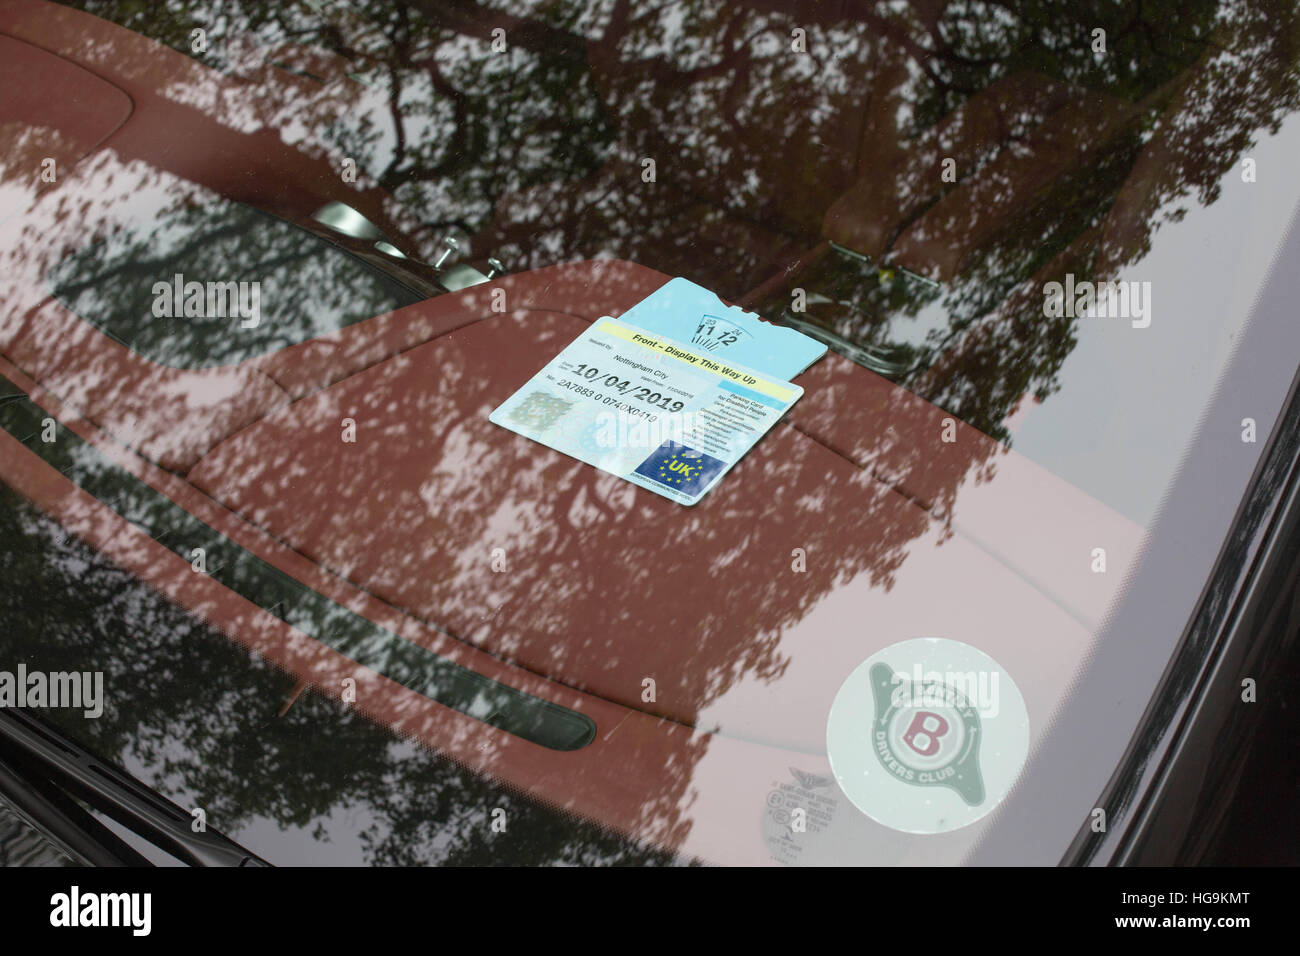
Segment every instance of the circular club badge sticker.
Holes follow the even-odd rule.
[[[868,658],[851,673],[838,692],[831,707],[827,729],[827,753],[836,782],[850,801],[872,819],[896,830],[914,833],[941,833],[964,827],[982,818],[1004,798],[1023,767],[1029,748],[1029,720],[1023,697],[1009,675],[990,656],[967,644],[939,638],[918,638],[891,645]]]

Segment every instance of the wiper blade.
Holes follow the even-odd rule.
[[[102,760],[38,717],[22,709],[0,708],[0,762],[22,769],[22,779],[40,778],[95,808],[149,842],[193,866],[270,866],[267,862],[217,831],[193,832],[190,815],[118,767]],[[137,866],[148,861],[128,849],[124,855],[121,841],[106,849],[115,862]],[[104,854],[81,853],[90,862],[104,862]]]

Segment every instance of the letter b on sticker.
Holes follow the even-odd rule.
[[[941,716],[932,712],[921,711],[916,714],[903,737],[903,741],[916,753],[925,757],[933,756],[940,748],[939,739],[948,733],[949,727],[948,721]]]

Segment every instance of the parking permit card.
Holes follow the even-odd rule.
[[[619,320],[602,317],[488,416],[493,423],[687,506],[698,502],[804,392],[800,386],[715,358],[701,351]]]

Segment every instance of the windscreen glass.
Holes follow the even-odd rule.
[[[1094,652],[1153,538],[1199,538],[1158,522],[1219,387],[1250,373],[1249,320],[1300,202],[1300,11],[1293,2],[783,4],[571,2],[76,2],[2,11],[0,30],[120,89],[133,108],[101,143],[58,153],[47,176],[38,165],[0,233],[0,580],[0,672],[100,674],[94,706],[26,701],[75,738],[274,863],[960,863],[976,852],[1004,796],[1060,758],[1036,749]],[[641,448],[637,418],[611,412],[606,433],[563,418],[610,370],[578,370],[567,398],[539,393],[506,429],[489,417],[605,316],[619,318],[676,276],[828,349],[784,384],[798,398],[703,499],[688,507],[528,438],[526,425],[596,447]],[[36,131],[9,139],[0,167],[28,169],[50,133],[15,107],[0,125]],[[1007,851],[1029,863],[1059,860],[1105,781],[1099,779],[1052,841]],[[1223,455],[1258,456],[1276,409],[1244,409]],[[367,228],[332,237],[314,213],[344,203]],[[62,83],[66,68],[33,59],[31,83]],[[691,468],[652,441],[643,454],[657,468]],[[1228,515],[1244,489],[1224,485]]]

